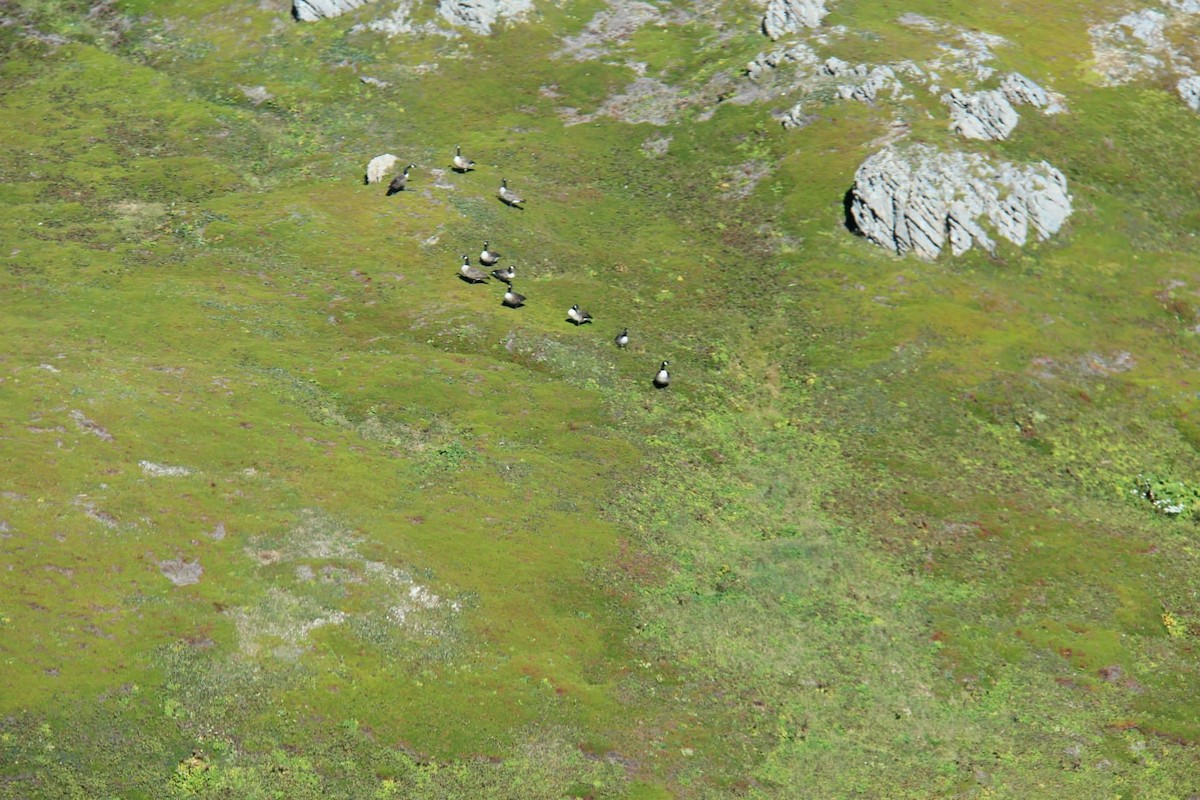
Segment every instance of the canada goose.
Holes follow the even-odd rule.
[[[476,162],[461,155],[461,147],[456,145],[455,154],[452,160],[452,165],[454,170],[461,173],[474,169]]]
[[[486,266],[491,266],[497,263],[501,256],[500,252],[491,251],[489,248],[489,244],[486,240],[483,245],[483,249],[480,254],[479,259],[481,265]]]
[[[515,292],[510,285],[506,290],[503,299],[503,305],[512,308],[518,308],[522,306],[526,299],[524,295]]]
[[[479,283],[488,280],[488,275],[480,269],[473,267],[469,264],[469,256],[463,254],[462,258],[463,262],[460,268],[460,277],[471,283]]]
[[[498,196],[500,200],[510,206],[520,208],[525,201],[523,197],[508,189],[506,179],[502,179],[501,185],[498,191]]]
[[[666,388],[670,382],[670,376],[667,370],[668,361],[663,361],[658,372],[655,376],[653,382],[655,387],[661,389]]]
[[[590,313],[581,310],[577,304],[570,307],[567,313],[569,320],[577,326],[592,321],[592,317]]]
[[[515,267],[511,265],[507,267],[508,268],[492,270],[491,275],[503,282],[511,285],[512,280],[515,276]]]
[[[615,344],[620,348],[624,348],[628,345],[629,341],[628,329],[624,328],[615,338]]]
[[[404,169],[403,174],[395,177],[389,185],[386,196],[390,196],[394,194],[405,190],[409,176],[409,171],[415,168],[416,164],[410,164]]]

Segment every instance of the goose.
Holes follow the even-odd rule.
[[[664,389],[670,384],[670,376],[667,369],[669,361],[663,361],[660,366],[659,370],[655,376],[653,381],[655,388]]]
[[[455,154],[452,160],[452,165],[454,170],[461,173],[474,169],[476,162],[461,155],[461,147],[456,145]]]
[[[515,292],[511,286],[506,288],[503,300],[503,305],[512,308],[518,308],[522,306],[526,299],[524,295]]]
[[[615,344],[620,348],[624,348],[628,345],[629,341],[628,329],[624,328],[615,338]]]
[[[512,280],[515,276],[515,267],[511,265],[507,267],[508,268],[492,270],[491,275],[501,281],[511,285]]]
[[[486,266],[491,266],[497,263],[501,256],[500,252],[490,251],[488,241],[483,242],[483,249],[480,254],[479,259],[481,265]]]
[[[469,261],[469,256],[463,254],[462,258],[463,262],[460,268],[460,277],[466,281],[472,283],[478,283],[486,281],[489,278],[487,274],[478,268],[470,266]]]
[[[416,164],[410,164],[404,169],[403,174],[395,177],[389,185],[386,196],[390,196],[394,194],[405,190],[409,176],[409,171],[415,168]]]
[[[577,304],[570,307],[567,313],[569,320],[577,326],[592,321],[592,317],[590,313],[581,310]]]
[[[501,185],[498,191],[498,196],[500,200],[510,206],[520,208],[525,201],[523,197],[508,189],[506,179],[502,179]]]

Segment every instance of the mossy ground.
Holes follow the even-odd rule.
[[[1001,156],[1049,159],[1068,174],[1078,209],[1067,231],[1046,245],[929,264],[889,257],[845,232],[841,202],[854,170],[888,126],[890,109],[837,104],[801,132],[778,129],[762,107],[679,105],[677,124],[563,123],[564,106],[588,115],[633,79],[625,55],[699,99],[710,76],[738,68],[765,46],[748,5],[732,38],[712,15],[641,32],[601,63],[547,59],[600,8],[596,2],[541,7],[529,26],[455,41],[350,33],[358,17],[295,25],[281,8],[246,2],[127,3],[91,15],[71,4],[22,3],[21,24],[72,39],[52,46],[1,27],[3,336],[0,533],[0,796],[9,797],[1057,797],[1181,797],[1198,790],[1197,529],[1133,496],[1141,473],[1194,482],[1197,471],[1197,177],[1187,170],[1200,122],[1160,86],[1098,89],[1086,77],[1087,25],[1106,5],[841,3],[829,20],[871,33],[836,45],[848,60],[932,43],[889,22],[909,10],[1008,36],[998,58],[1067,94],[1070,116],[1025,116]],[[527,308],[502,309],[497,289],[458,282],[455,267],[486,238],[515,260]],[[360,179],[367,159],[383,151],[419,164],[409,192],[389,199]],[[477,172],[433,178],[457,143],[481,163]],[[493,196],[501,175],[531,199],[525,212],[502,207]],[[200,561],[200,582],[175,587],[160,564]],[[726,193],[748,162],[771,168],[738,199]],[[658,393],[648,383],[660,359],[671,359],[675,384]],[[578,301],[598,320],[575,330],[562,317]],[[942,123],[926,122],[913,135],[945,142]],[[256,106],[238,86],[262,86],[272,97]],[[667,135],[668,153],[652,158],[641,145]],[[635,338],[627,353],[610,344],[623,325]]]

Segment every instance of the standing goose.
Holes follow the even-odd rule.
[[[497,263],[501,256],[499,252],[489,250],[489,241],[483,242],[483,249],[479,256],[479,261],[482,266],[492,266]]]
[[[490,275],[505,283],[511,285],[512,280],[515,276],[515,267],[511,265],[506,268],[492,270]]]
[[[670,376],[667,369],[669,361],[663,361],[658,372],[655,376],[653,382],[655,387],[659,389],[664,389],[670,384]]]
[[[460,277],[464,280],[471,283],[479,283],[488,280],[488,275],[480,269],[473,267],[469,264],[469,256],[463,254],[462,258],[463,262],[460,268]]]
[[[386,196],[390,196],[394,194],[405,190],[409,176],[409,171],[415,168],[416,164],[410,164],[404,170],[402,174],[395,177],[389,185]]]
[[[522,306],[527,298],[523,295],[515,292],[511,285],[506,288],[502,303],[507,307],[514,308],[518,308]]]
[[[581,310],[577,304],[570,307],[567,313],[569,320],[577,326],[593,321],[590,313]]]
[[[452,160],[452,165],[454,170],[460,173],[464,173],[474,169],[476,162],[461,155],[461,147],[456,145],[455,154]]]
[[[501,185],[498,191],[498,196],[501,201],[510,206],[520,208],[524,202],[524,198],[513,191],[508,189],[506,179],[502,179]]]

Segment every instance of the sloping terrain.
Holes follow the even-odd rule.
[[[998,4],[895,0],[455,4],[373,3],[304,23],[278,1],[20,0],[2,8],[0,79],[0,410],[0,798],[1186,797],[1200,791],[1199,424],[1199,116],[1189,105],[1200,13],[1192,1]],[[969,215],[970,175],[934,201],[914,189],[911,224],[950,245],[919,250],[855,234],[854,189],[859,166],[887,148],[1061,174],[1071,207],[988,195],[988,214]],[[515,267],[524,308],[504,308],[499,284],[460,281],[461,255],[475,259],[486,239]],[[416,166],[403,193],[363,181],[368,160],[386,152]],[[528,202],[510,209],[495,196],[502,177]],[[450,170],[455,145],[479,163],[467,173]],[[980,221],[961,251],[951,220]],[[1063,219],[1051,232],[1021,220],[1052,211]],[[670,361],[671,387],[651,386],[661,360]],[[572,303],[591,311],[594,323],[568,324]],[[999,107],[1003,125],[961,116]]]

